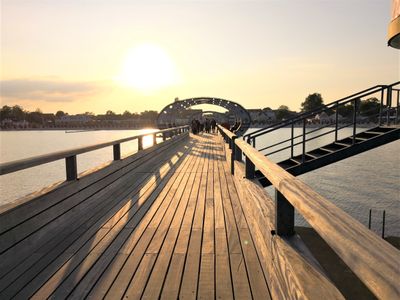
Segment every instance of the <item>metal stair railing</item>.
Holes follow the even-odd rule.
[[[260,137],[285,127],[291,127],[291,137],[275,143],[258,149],[260,151],[264,151],[282,145],[286,145],[281,148],[269,152],[264,155],[271,155],[285,150],[290,149],[290,157],[293,158],[294,154],[294,150],[296,146],[302,145],[302,163],[305,159],[306,149],[306,143],[326,135],[334,133],[334,142],[338,142],[338,132],[343,129],[352,126],[352,144],[356,144],[356,138],[359,128],[358,124],[362,123],[366,120],[371,120],[379,126],[384,125],[399,124],[400,89],[394,87],[400,85],[400,81],[389,85],[378,85],[338,100],[308,112],[304,112],[290,119],[279,122],[245,135],[242,137],[250,144],[256,147],[256,139]],[[380,95],[379,112],[376,112],[377,107],[373,107],[371,110],[360,113],[360,103],[363,98],[370,98],[376,94]],[[330,118],[329,122],[318,124],[312,123],[316,115],[323,112],[330,114],[335,118]],[[347,115],[344,119],[339,119],[340,110],[344,108],[349,112],[351,111],[351,116]],[[294,135],[294,128],[299,125],[302,127],[302,134]],[[324,131],[317,135],[311,137],[307,136],[327,128],[333,128],[330,130]],[[313,125],[312,129],[307,131],[307,125]]]

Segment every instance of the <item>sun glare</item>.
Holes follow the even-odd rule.
[[[143,92],[149,92],[153,91],[176,84],[178,81],[178,77],[176,67],[172,60],[162,48],[152,44],[142,44],[130,50],[127,55],[123,63],[121,71],[117,77],[117,81],[126,86],[134,88]]]

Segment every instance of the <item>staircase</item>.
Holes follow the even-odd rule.
[[[354,94],[323,106],[312,111],[300,114],[293,118],[262,128],[244,136],[246,140],[256,148],[259,139],[268,140],[268,136],[283,128],[291,127],[291,137],[257,149],[267,156],[287,153],[289,157],[276,163],[284,169],[296,176],[319,168],[391,142],[400,139],[399,113],[400,89],[400,81],[390,85],[379,85]],[[379,112],[360,111],[360,102],[372,97],[380,98]],[[324,124],[315,124],[311,121],[323,112],[331,115],[330,120]],[[269,181],[257,170],[256,177],[264,187],[269,186]],[[351,116],[343,119],[338,112],[343,111],[343,107],[351,108]],[[373,128],[364,128],[366,120],[377,122]],[[302,127],[302,133],[295,135],[294,128]],[[338,137],[346,132],[348,136]],[[378,106],[373,109],[378,111]],[[351,135],[348,135],[351,127]]]

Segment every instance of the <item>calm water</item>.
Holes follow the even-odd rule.
[[[400,140],[300,176],[301,179],[321,194],[358,220],[367,225],[369,209],[373,209],[372,218],[372,229],[377,232],[381,231],[382,211],[386,209],[386,234],[400,236],[400,162]],[[0,132],[0,161],[3,162],[30,157],[55,151],[98,143],[135,135],[143,131],[126,130],[124,131],[99,131],[67,133],[63,131],[36,131]],[[0,204],[9,202],[58,181],[65,180],[64,161],[60,160],[55,162],[14,173],[6,175],[0,177]],[[81,172],[111,160],[112,156],[112,146],[78,156],[78,171]],[[257,148],[273,144],[283,137],[289,137],[291,129],[285,128],[274,134],[257,141]],[[121,145],[122,156],[137,150],[137,142],[133,141]],[[287,157],[290,153],[286,152],[278,155],[272,155],[271,159],[278,161]],[[300,225],[306,224],[300,217],[296,217],[296,222]],[[310,145],[307,151],[316,146],[320,143],[316,141],[314,145]],[[333,137],[325,136],[327,142]],[[146,142],[151,145],[151,137]],[[348,136],[349,131],[342,134]],[[301,129],[296,129],[299,134]],[[272,193],[271,189],[267,190]]]

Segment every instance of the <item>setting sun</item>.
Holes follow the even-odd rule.
[[[167,53],[159,46],[151,44],[141,44],[128,52],[123,62],[121,70],[117,77],[117,81],[122,84],[144,92],[150,92],[176,84],[178,80],[177,70],[174,63]]]

